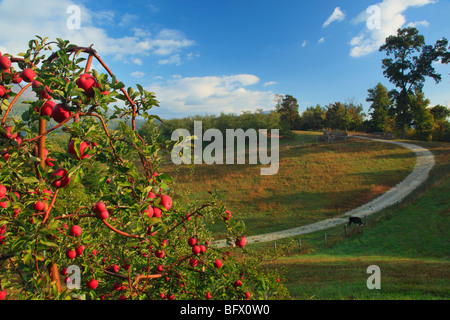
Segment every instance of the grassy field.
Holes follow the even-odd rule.
[[[164,171],[175,177],[178,185],[191,190],[191,197],[197,199],[206,199],[208,195],[207,191],[217,191],[222,196],[222,200],[236,219],[242,220],[245,224],[249,235],[281,230],[307,224],[338,215],[348,210],[356,207],[378,196],[399,182],[410,173],[415,163],[414,153],[395,145],[352,139],[345,142],[316,144],[316,137],[322,133],[312,132],[297,132],[297,136],[280,144],[280,162],[278,174],[270,176],[260,176],[260,165],[196,165],[192,175],[187,167],[164,166]]]
[[[286,285],[294,299],[368,299],[397,300],[450,299],[450,178],[450,144],[440,143],[426,143],[411,141],[431,150],[436,158],[436,165],[431,174],[429,180],[401,205],[372,216],[365,228],[351,228],[345,238],[341,227],[327,230],[328,241],[325,246],[323,232],[302,236],[302,254],[298,254],[298,248],[287,252],[286,256],[268,264],[272,268],[280,269],[285,276]],[[365,284],[369,275],[366,268],[371,265],[380,266],[381,276],[381,290],[369,290]],[[266,252],[273,249],[273,244],[262,244],[252,247]],[[295,244],[298,239],[286,239],[279,242],[278,247],[293,240]]]
[[[285,250],[282,257],[266,263],[266,267],[277,269],[284,277],[284,281],[293,299],[338,300],[399,300],[450,299],[450,178],[450,144],[413,141],[403,141],[420,145],[432,151],[436,158],[436,164],[427,182],[403,202],[369,217],[365,228],[349,227],[346,232],[343,226],[326,230],[327,240],[325,244],[323,231],[270,243],[250,245],[248,249],[266,253]],[[318,133],[306,133],[298,132],[295,138],[280,144],[280,172],[272,177],[260,177],[257,166],[197,166],[195,174],[190,177],[182,168],[177,174],[178,182],[190,186],[194,196],[201,197],[200,189],[217,189],[224,194],[223,203],[228,203],[233,212],[239,212],[239,218],[245,221],[249,235],[288,228],[312,222],[335,215],[366,202],[382,193],[405,177],[415,165],[414,155],[407,150],[388,144],[356,140],[331,144],[316,144]],[[379,266],[381,273],[381,289],[368,290],[366,283],[369,276],[366,269],[371,265]],[[301,240],[301,254],[297,243]]]

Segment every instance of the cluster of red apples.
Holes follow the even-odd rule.
[[[146,259],[153,257],[157,262],[153,271],[146,267],[134,276],[137,283],[143,278],[146,284],[161,278],[167,283],[175,276],[180,287],[186,287],[180,272],[173,270],[184,263],[194,270],[194,274],[205,272],[205,268],[222,269],[230,256],[229,252],[223,254],[205,239],[201,240],[198,233],[187,235],[184,243],[191,251],[171,264],[167,263],[168,256],[174,252],[167,249],[172,245],[169,231],[163,234],[162,229],[155,228],[155,224],[159,223],[169,216],[173,219],[178,213],[171,197],[155,184],[157,173],[153,171],[151,184],[155,186],[146,197],[146,208],[138,214],[153,222],[148,227],[144,236],[131,234],[121,230],[114,222],[119,218],[121,207],[102,200],[89,204],[87,209],[89,213],[83,215],[83,219],[96,218],[113,233],[131,239],[137,239],[141,242],[133,247],[138,254]],[[45,146],[38,144],[39,140],[22,137],[21,133],[12,126],[6,124],[6,115],[1,122],[3,129],[0,135],[0,141],[3,146],[2,155],[5,165],[10,161],[10,154],[21,148],[31,150],[34,157],[43,158],[41,163],[49,174],[42,178],[37,174],[38,178],[46,184],[46,188],[21,190],[11,183],[0,181],[0,255],[2,246],[8,241],[8,236],[13,237],[8,224],[2,224],[4,212],[13,212],[8,218],[12,221],[20,215],[20,207],[15,204],[25,199],[36,199],[27,208],[31,214],[26,218],[28,222],[40,224],[40,228],[44,228],[49,221],[65,220],[64,215],[57,217],[52,216],[58,197],[58,191],[70,186],[72,179],[67,168],[59,167],[56,158],[49,153]],[[64,103],[55,101],[53,91],[62,89],[51,84],[45,85],[39,81],[39,68],[30,63],[18,72],[13,66],[15,60],[0,53],[0,102],[17,96],[11,90],[18,87],[21,93],[30,86],[39,102],[33,111],[42,119],[52,119],[58,124],[68,126],[74,115]],[[72,223],[74,216],[79,221],[76,213],[67,213],[71,217],[58,232],[65,235],[62,241],[68,247],[53,249],[61,252],[63,257],[58,263],[51,263],[66,282],[72,281],[66,270],[69,264],[76,264],[79,259],[97,256],[98,250],[90,243],[83,243],[83,239],[89,239],[89,234],[99,230],[87,230],[80,224]],[[104,143],[100,147],[95,141],[74,137],[69,140],[66,151],[73,161],[95,160],[96,154],[102,151]],[[107,244],[103,242],[99,248],[106,255],[101,261],[101,269],[104,274],[123,279],[131,276],[132,262],[127,260],[108,263]],[[75,83],[84,94],[87,101],[95,96],[95,87],[105,96],[110,94],[86,67],[85,72],[77,75]],[[93,291],[104,289],[105,284],[98,270],[83,281],[83,288]],[[175,226],[169,229],[185,228],[185,224],[194,216],[196,220],[202,216],[195,209],[195,214],[182,214],[181,221],[171,221]],[[119,281],[114,283],[112,290],[124,292],[119,299],[133,298],[124,293],[138,289]],[[176,293],[162,291],[159,297],[165,299],[176,299]],[[220,212],[220,216],[227,224],[231,218],[231,211]],[[236,237],[235,246],[242,248],[246,243],[245,237]],[[215,298],[212,288],[198,298],[210,299]],[[240,290],[243,278],[233,280],[231,287]],[[8,292],[0,287],[0,300],[7,299]],[[251,296],[248,291],[240,293],[242,298],[247,299]],[[50,239],[59,239],[61,235],[55,234]],[[123,94],[130,102],[130,97],[123,90]],[[108,294],[102,294],[100,299],[108,298]],[[50,279],[55,280],[54,272]],[[111,178],[106,182],[111,184]]]

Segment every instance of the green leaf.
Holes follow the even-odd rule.
[[[58,245],[45,239],[40,239],[39,242],[45,246],[50,247],[58,247]]]
[[[136,86],[141,94],[141,96],[144,92],[143,88],[140,84],[136,84]]]

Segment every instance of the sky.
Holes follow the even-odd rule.
[[[138,84],[155,94],[161,106],[153,112],[163,118],[171,118],[199,115],[274,109],[276,95],[291,95],[298,100],[300,113],[310,106],[325,106],[336,101],[363,104],[366,113],[369,105],[366,101],[368,90],[380,82],[389,89],[394,88],[383,75],[381,65],[385,54],[378,51],[387,36],[395,34],[399,27],[415,26],[424,37],[427,44],[433,44],[443,37],[450,40],[450,0],[384,0],[378,1],[356,0],[334,1],[268,0],[132,0],[127,1],[107,0],[103,1],[69,0],[0,0],[0,52],[14,55],[27,49],[28,41],[38,35],[53,40],[59,37],[81,46],[92,46],[126,87]],[[450,106],[450,66],[435,63],[434,67],[443,77],[438,85],[430,78],[425,82],[424,93],[433,105],[440,104]],[[93,67],[104,73],[99,63],[94,62]]]

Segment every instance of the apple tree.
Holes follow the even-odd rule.
[[[1,112],[0,143],[0,299],[8,299],[13,295],[19,299],[68,299],[79,297],[90,299],[257,299],[284,298],[288,294],[276,273],[263,270],[259,260],[245,253],[245,231],[215,195],[205,202],[195,201],[186,198],[170,176],[163,173],[163,159],[174,145],[145,142],[136,129],[136,118],[143,118],[156,129],[151,109],[159,106],[155,95],[139,86],[125,88],[92,47],[80,47],[60,38],[53,41],[38,37],[29,42],[27,51],[18,55],[0,54],[0,96]],[[206,226],[211,223],[223,223],[230,247],[220,248],[214,244],[213,236]],[[106,71],[101,73],[91,67],[93,60]]]

